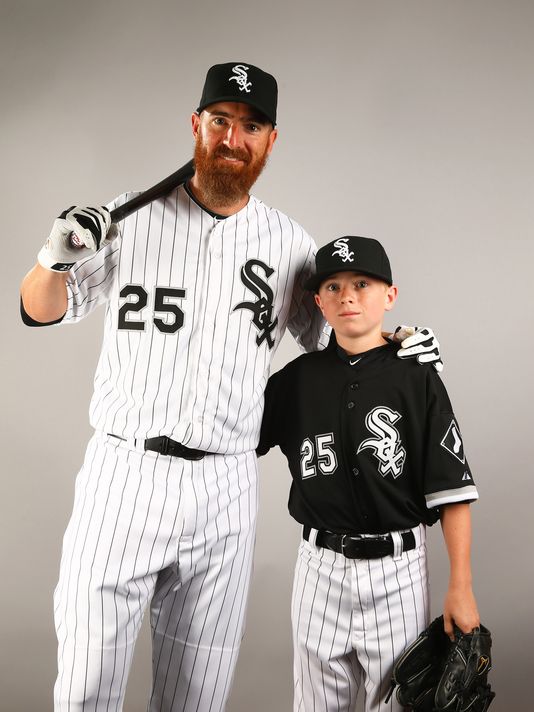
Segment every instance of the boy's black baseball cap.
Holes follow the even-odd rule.
[[[230,62],[212,66],[208,71],[199,105],[197,109],[199,113],[209,105],[218,102],[229,101],[249,104],[261,113],[275,126],[276,122],[277,96],[277,83],[274,77],[249,63],[241,62]]]
[[[346,236],[337,239],[320,248],[316,255],[316,272],[305,282],[305,289],[312,291],[317,291],[323,281],[333,274],[346,271],[352,271],[380,279],[391,286],[393,282],[389,259],[381,243],[372,238],[356,236]]]

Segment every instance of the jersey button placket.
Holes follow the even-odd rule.
[[[217,260],[222,259],[222,220],[215,218],[210,238],[210,244],[209,248],[213,258]]]
[[[347,403],[347,410],[353,411],[357,403],[353,400],[355,396],[354,392],[358,389],[359,385],[356,381],[349,384],[349,393],[348,395],[350,399]],[[359,469],[353,466],[351,469],[352,474],[356,477],[359,473]]]
[[[213,224],[208,241],[208,253],[209,251],[208,263],[211,268],[207,271],[213,275],[217,274],[221,281],[220,289],[222,289],[222,276],[221,272],[224,220],[214,218]],[[207,323],[211,324],[215,324],[217,319],[217,307],[219,300],[210,295],[210,288],[211,284],[208,276],[206,284],[205,296],[206,302],[206,313]],[[213,400],[215,394],[206,386],[205,412],[197,417],[197,422],[201,425],[208,416],[215,412],[216,404]]]
[[[190,371],[189,380],[188,398],[190,403],[189,426],[194,428],[194,423],[198,423],[198,430],[202,430],[203,418],[206,414],[209,407],[206,402],[206,384],[199,380],[198,375],[202,367],[202,354],[201,350],[203,338],[199,327],[212,319],[210,311],[213,307],[208,298],[209,286],[209,270],[210,256],[214,235],[217,228],[217,221],[213,220],[211,226],[206,225],[205,231],[201,237],[201,253],[199,263],[199,274],[200,284],[196,295],[198,300],[193,334],[191,354],[191,362],[193,366]],[[204,412],[197,413],[199,408]]]

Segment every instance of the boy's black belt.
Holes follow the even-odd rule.
[[[320,547],[329,549],[352,559],[372,559],[394,554],[394,544],[391,534],[375,535],[356,535],[338,534],[324,530],[318,530],[315,544]],[[417,547],[413,531],[401,532],[403,544],[403,551],[411,550]],[[309,541],[311,527],[303,526],[303,538]]]

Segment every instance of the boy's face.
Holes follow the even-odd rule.
[[[347,271],[334,274],[323,282],[314,298],[325,318],[335,331],[337,336],[348,339],[381,334],[384,312],[392,309],[397,296],[397,287],[389,285],[381,280],[354,272]]]

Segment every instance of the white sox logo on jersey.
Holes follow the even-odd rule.
[[[370,432],[374,433],[377,437],[364,440],[360,445],[357,451],[359,453],[366,448],[372,449],[380,463],[379,470],[383,477],[390,473],[395,479],[401,475],[406,457],[406,450],[402,445],[399,431],[393,426],[402,416],[397,412],[383,406],[378,406],[366,415],[366,426]]]
[[[453,418],[440,444],[445,449],[449,452],[463,464],[465,464],[465,457],[462,440],[458,426]]]
[[[242,309],[248,309],[252,311],[253,315],[252,322],[259,332],[256,338],[256,342],[259,347],[265,339],[269,348],[272,349],[274,345],[274,339],[271,333],[276,328],[278,321],[277,317],[273,322],[273,301],[274,295],[272,290],[269,286],[253,269],[254,266],[262,269],[268,279],[274,272],[274,269],[257,259],[250,259],[242,266],[240,275],[242,283],[257,296],[257,302],[242,302],[235,306],[233,310]]]
[[[248,81],[247,69],[249,69],[247,66],[238,64],[233,67],[232,70],[236,76],[230,76],[229,81],[236,81],[239,87],[240,91],[244,91],[250,94],[250,87],[252,86],[252,82]]]
[[[342,238],[335,241],[334,245],[337,249],[332,254],[332,256],[338,255],[342,258],[343,262],[352,262],[354,259],[354,252],[349,250],[347,238]]]

